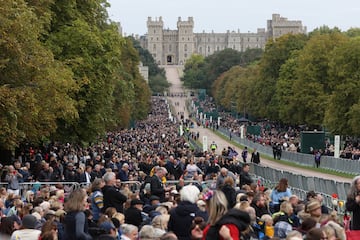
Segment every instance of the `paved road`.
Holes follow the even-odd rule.
[[[335,180],[341,182],[351,182],[351,179],[318,172],[310,170],[283,165],[279,162],[270,161],[266,159],[261,158],[261,163],[262,165],[281,170],[292,172],[297,174],[301,174],[305,176],[315,176],[326,179],[330,179]],[[240,154],[242,150],[237,147],[235,147],[232,143],[225,140],[216,135],[212,130],[195,124],[195,127],[190,131],[199,132],[201,141],[205,135],[208,140],[208,147],[214,140],[218,147],[216,151],[220,154],[222,149],[230,146],[234,148]],[[180,71],[178,66],[162,66],[165,68],[167,80],[172,84],[170,88],[170,92],[183,92],[182,84],[180,80],[179,73]],[[186,102],[189,98],[185,97],[173,96],[175,97],[168,97],[169,102],[172,103],[176,113],[179,112],[183,112],[185,118],[188,118],[189,114],[185,106]],[[173,103],[178,102],[179,104],[175,106]]]

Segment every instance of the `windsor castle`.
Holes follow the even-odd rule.
[[[147,21],[147,34],[139,39],[142,47],[147,49],[153,56],[156,62],[161,65],[183,65],[192,54],[200,54],[206,57],[217,51],[223,50],[227,48],[231,48],[241,52],[253,48],[265,48],[266,41],[271,38],[275,39],[285,34],[291,33],[295,34],[302,33],[306,33],[306,27],[303,27],[301,21],[295,21],[282,17],[278,14],[273,14],[272,19],[267,21],[267,31],[263,28],[259,28],[256,33],[242,33],[233,31],[224,33],[193,33],[194,21],[192,17],[188,17],[187,21],[183,21],[179,16],[177,23],[177,30],[164,29],[164,24],[162,18],[153,20],[150,16]]]

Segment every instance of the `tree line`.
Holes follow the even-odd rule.
[[[139,53],[133,46],[133,39],[120,36],[117,24],[109,20],[107,9],[109,5],[106,0],[89,0],[85,1],[67,0],[0,0],[0,149],[11,150],[24,141],[39,143],[47,140],[80,143],[88,143],[93,141],[100,135],[110,130],[128,127],[131,121],[145,118],[149,112],[151,91],[148,85],[138,71]]]
[[[307,35],[301,34],[294,35],[288,34],[276,39],[270,39],[267,43],[265,49],[259,58],[254,57],[240,65],[240,58],[246,53],[238,53],[234,50],[228,49],[206,58],[195,55],[187,62],[183,79],[185,85],[198,87],[206,86],[218,105],[231,112],[235,107],[237,112],[244,112],[259,119],[268,119],[292,125],[305,124],[309,126],[323,127],[335,134],[360,136],[360,127],[358,123],[360,119],[360,96],[358,92],[360,88],[360,29],[354,28],[344,32],[336,28],[331,29],[323,25]],[[221,56],[224,54],[230,57]]]

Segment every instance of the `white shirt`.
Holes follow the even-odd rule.
[[[20,229],[22,230],[17,230],[13,232],[10,239],[13,240],[38,240],[41,233],[41,231],[40,230],[32,229]]]

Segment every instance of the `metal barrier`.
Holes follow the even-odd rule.
[[[358,174],[360,173],[360,164],[359,160],[353,160],[347,159],[337,158],[330,156],[322,156],[321,159],[320,167],[323,168],[345,173]],[[281,160],[292,162],[302,165],[310,166],[314,166],[314,156],[310,154],[299,153],[295,152],[283,151],[282,153]],[[255,148],[261,153],[271,157],[273,156],[272,146],[265,146],[247,139],[243,139],[238,136],[234,136],[234,133],[232,136],[232,140],[240,144],[251,148]],[[218,132],[225,136],[229,137],[229,130],[221,127],[220,126]]]
[[[343,182],[339,182],[334,180],[323,179],[316,177],[309,177],[281,170],[274,169],[267,167],[251,163],[251,173],[261,177],[265,179],[269,182],[276,183],[282,178],[288,178],[289,186],[296,191],[295,194],[299,196],[301,200],[306,198],[306,193],[312,190],[321,194],[324,198],[324,203],[328,208],[333,209],[334,207],[332,201],[332,193],[337,193],[339,201],[345,202],[347,193],[345,189],[350,189],[350,183]],[[343,211],[345,209],[339,209]]]
[[[26,191],[31,190],[35,192],[39,190],[44,186],[54,186],[60,184],[62,185],[64,190],[65,194],[67,194],[71,192],[76,189],[80,188],[80,184],[77,182],[22,182],[24,183],[19,183],[19,188],[20,192],[19,195],[23,197],[25,197]],[[0,187],[4,187],[6,188],[8,184],[7,182],[0,182]]]

